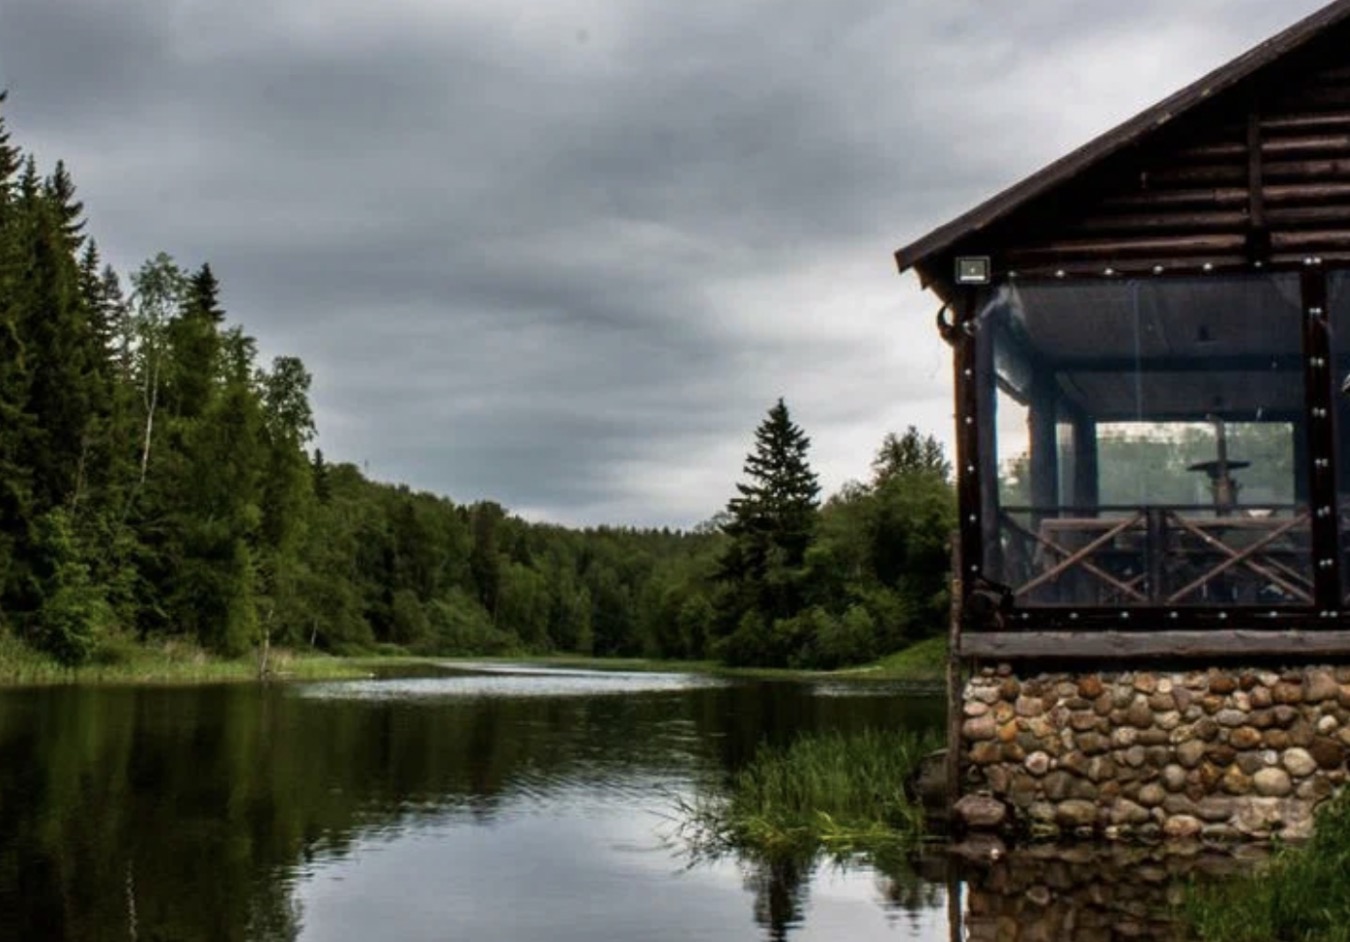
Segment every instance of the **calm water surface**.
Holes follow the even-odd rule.
[[[939,725],[942,703],[888,687],[721,681],[678,675],[483,670],[300,686],[24,690],[0,692],[0,938],[158,940],[589,940],[950,940],[943,862],[898,861],[882,867],[695,859],[677,834],[676,800],[717,786],[764,741],[785,742],[806,731]],[[998,869],[975,874],[963,893],[970,939],[1017,934],[1042,917],[1023,908],[1047,892],[1069,901],[1073,887],[1031,891]],[[1054,919],[1083,922],[1074,907]]]

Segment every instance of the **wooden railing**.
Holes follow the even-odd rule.
[[[1061,606],[1312,606],[1314,597],[1309,514],[1306,508],[1267,505],[1219,515],[1212,506],[1098,507],[1089,512],[1070,508],[1005,508],[1000,517],[1001,578],[1020,607]]]

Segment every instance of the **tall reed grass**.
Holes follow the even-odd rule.
[[[725,792],[702,796],[682,808],[695,845],[705,851],[740,850],[766,854],[807,852],[822,849],[840,854],[918,842],[924,832],[922,807],[907,796],[905,786],[924,756],[938,745],[936,734],[871,730],[860,733],[804,736],[785,748],[762,747],[750,764],[734,775]]]
[[[1218,883],[1191,887],[1183,912],[1205,942],[1350,942],[1350,793],[1343,793],[1319,810],[1314,836],[1306,844],[1282,846],[1267,865],[1251,875]]]

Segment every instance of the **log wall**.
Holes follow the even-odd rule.
[[[1024,209],[980,239],[998,269],[1032,277],[1247,270],[1257,266],[1294,266],[1316,257],[1326,264],[1350,263],[1350,68],[1337,63],[1342,53],[1322,49],[1267,74],[1235,102],[1233,97],[1186,117],[1182,127],[1167,130],[1093,168],[1050,197]],[[961,252],[971,255],[977,247],[967,244]]]

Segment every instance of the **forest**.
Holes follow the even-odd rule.
[[[46,174],[9,137],[0,114],[0,631],[71,665],[116,658],[130,645],[181,640],[229,657],[268,644],[346,653],[499,654],[569,652],[591,655],[721,660],[730,664],[825,668],[866,661],[941,631],[946,618],[948,541],[955,520],[950,468],[938,442],[915,429],[884,435],[869,475],[824,500],[809,461],[809,439],[779,399],[755,431],[739,483],[728,468],[728,506],[689,532],[608,527],[577,529],[524,521],[489,499],[466,503],[367,479],[352,463],[330,462],[314,444],[317,431],[308,398],[311,377],[297,356],[260,364],[255,340],[227,316],[221,285],[207,262],[186,267],[162,253],[125,278],[102,262],[68,169],[60,161]]]

